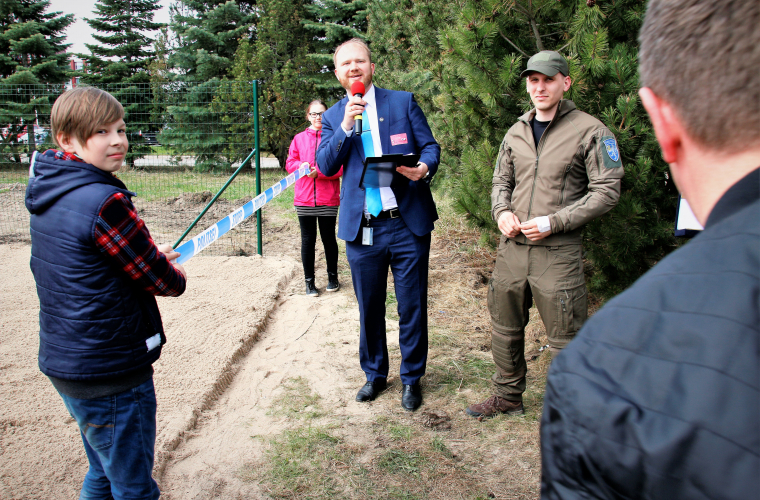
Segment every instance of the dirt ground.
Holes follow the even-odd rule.
[[[164,489],[173,490],[172,482],[164,480],[164,471],[171,471],[175,450],[197,429],[198,417],[223,394],[243,365],[242,361],[257,342],[267,324],[268,317],[281,300],[288,301],[282,294],[301,265],[288,258],[233,257],[195,257],[187,267],[191,285],[183,296],[177,299],[160,298],[159,303],[169,340],[159,361],[155,363],[155,382],[158,401],[156,459],[156,471]],[[0,394],[0,499],[75,498],[88,465],[77,429],[49,381],[36,367],[38,300],[29,266],[30,246],[10,244],[0,246],[0,272],[4,279],[0,292]],[[295,326],[313,318],[314,303],[312,309],[295,307],[289,320]],[[246,409],[239,408],[229,412],[250,419]],[[274,373],[281,367],[272,366]]]
[[[168,500],[291,498],[537,498],[539,474],[538,425],[546,364],[538,348],[546,341],[539,321],[528,326],[529,376],[525,418],[499,417],[483,424],[463,415],[463,407],[486,394],[492,368],[484,292],[493,256],[475,246],[472,232],[444,221],[434,233],[430,272],[430,302],[431,346],[423,407],[412,415],[399,406],[398,353],[398,322],[390,312],[387,325],[391,364],[390,387],[376,402],[360,404],[353,399],[364,378],[358,363],[358,312],[341,244],[341,291],[314,298],[303,296],[303,276],[299,259],[297,219],[281,214],[269,221],[263,257],[195,257],[185,265],[190,279],[187,292],[180,298],[158,298],[168,340],[154,371],[158,405],[158,430],[154,476]],[[78,430],[48,380],[37,368],[38,302],[29,264],[30,247],[26,242],[0,241],[0,454],[0,499],[76,499],[87,465]],[[336,437],[334,447],[348,458],[324,461],[326,469],[306,478],[334,477],[343,494],[300,494],[307,487],[276,483],[269,463],[278,438],[299,427],[304,430],[327,429]],[[384,464],[387,456],[419,457],[411,486],[408,473],[398,474]],[[317,286],[323,291],[326,281],[321,244],[317,245]],[[376,490],[353,484],[357,473]],[[309,421],[294,413],[317,415]]]

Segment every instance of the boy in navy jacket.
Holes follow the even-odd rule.
[[[64,404],[79,426],[90,467],[84,479],[81,498],[159,498],[159,490],[152,476],[156,430],[156,407],[152,363],[158,359],[165,340],[161,319],[154,295],[180,296],[186,288],[186,273],[181,265],[170,262],[180,256],[168,245],[156,246],[131,201],[132,194],[114,174],[121,166],[128,148],[122,104],[105,91],[79,86],[58,98],[51,111],[52,135],[62,150],[33,154],[25,203],[31,215],[32,268],[40,301],[40,335],[39,366],[62,397]]]

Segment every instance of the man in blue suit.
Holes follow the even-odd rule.
[[[428,266],[431,232],[438,216],[429,186],[430,179],[436,172],[440,157],[440,148],[434,138],[424,115],[411,93],[381,89],[371,84],[374,69],[369,48],[362,40],[352,39],[339,46],[334,53],[335,73],[348,95],[324,113],[322,139],[317,156],[318,169],[327,176],[334,175],[344,166],[338,233],[338,237],[346,241],[346,251],[360,312],[360,363],[368,382],[357,392],[356,401],[371,401],[386,388],[389,369],[385,322],[385,308],[388,267],[393,273],[399,318],[399,339],[401,355],[402,406],[409,411],[417,410],[423,400],[419,382],[425,371],[428,350],[427,307]],[[380,156],[384,154],[420,154],[419,162],[413,167],[397,166],[390,187],[368,188],[360,185],[365,157]],[[365,94],[361,96],[351,94],[351,85],[357,81],[364,83]],[[362,134],[353,133],[356,117],[362,118]]]

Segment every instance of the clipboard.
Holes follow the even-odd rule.
[[[390,187],[391,183],[396,172],[396,167],[400,166],[415,167],[419,161],[421,155],[417,154],[410,154],[406,155],[398,154],[389,154],[378,157],[367,157],[364,161],[364,167],[359,185],[362,188],[369,187],[373,188]]]

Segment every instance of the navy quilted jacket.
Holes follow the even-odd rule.
[[[542,499],[659,499],[676,500],[729,499],[744,500],[760,496],[760,170],[756,170],[730,189],[711,212],[704,231],[640,278],[630,289],[613,299],[589,320],[569,346],[553,361],[548,377],[541,429]]]

